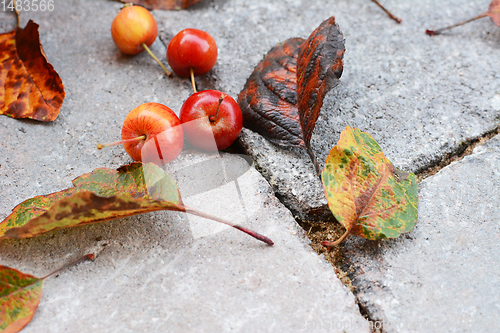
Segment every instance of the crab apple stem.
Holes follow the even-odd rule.
[[[430,36],[438,35],[442,33],[444,31],[460,26],[478,19],[488,16],[488,12],[483,13],[475,17],[470,19],[453,25],[443,28],[436,30],[426,30],[426,34],[427,34]]]
[[[141,136],[134,138],[128,139],[110,143],[102,144],[99,143],[97,146],[97,149],[102,150],[100,149],[106,148],[108,147],[122,144],[127,143],[144,140],[146,139],[146,135],[141,135]]]
[[[331,247],[335,246],[339,244],[344,240],[345,240],[350,233],[351,231],[351,229],[348,229],[340,238],[335,241],[331,242],[325,241],[322,242],[322,245],[326,247]]]
[[[89,260],[94,260],[95,256],[94,254],[88,254],[83,256],[78,259],[66,264],[53,272],[41,278],[43,280],[51,276],[64,269],[78,264],[84,261]]]
[[[389,17],[394,20],[399,24],[400,24],[402,20],[401,19],[396,17],[377,1],[376,0],[372,0],[373,2],[379,6],[382,10],[387,13]]]
[[[192,85],[193,93],[197,93],[196,85],[194,75],[194,70],[191,66],[190,71],[190,76]]]
[[[14,11],[16,15],[17,20],[17,24],[16,27],[19,28],[20,28],[20,15],[17,9],[17,7],[16,0],[13,0],[13,5]]]
[[[141,44],[146,51],[161,67],[167,75],[167,76],[171,76],[172,74],[171,72],[166,69],[166,68],[152,52],[149,48],[145,43],[143,43]]]
[[[224,99],[227,95],[223,94],[221,94],[221,96],[219,98],[216,112],[215,116],[213,115],[212,114],[209,118],[210,122],[215,122],[217,120],[219,113],[220,108],[222,103]]]
[[[274,245],[273,241],[267,237],[254,231],[233,223],[224,219],[216,217],[206,213],[201,212],[185,206],[183,206],[184,211],[191,214],[205,218],[210,219],[214,221],[228,225],[241,231],[269,245]]]

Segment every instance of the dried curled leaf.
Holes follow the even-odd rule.
[[[369,134],[347,127],[342,133],[336,146],[332,148],[327,158],[325,167],[322,173],[323,186],[329,207],[335,217],[347,230],[346,234],[339,240],[333,243],[323,242],[327,246],[336,245],[351,233],[372,240],[383,238],[393,238],[411,230],[416,224],[418,213],[417,209],[418,199],[416,178],[414,174],[397,170],[384,155],[379,145]]]
[[[274,244],[270,239],[253,231],[227,221],[195,210],[183,205],[177,185],[171,177],[155,164],[144,164],[136,162],[122,167],[116,170],[105,168],[98,168],[73,180],[74,187],[58,192],[29,199],[16,206],[8,217],[0,223],[0,239],[17,238],[27,238],[37,236],[49,231],[74,226],[102,222],[154,211],[165,210],[186,212],[229,225],[250,235],[270,245]]]
[[[243,115],[244,126],[262,135],[272,142],[279,145],[305,146],[298,112],[297,101],[297,59],[300,45],[305,41],[300,38],[292,38],[273,48],[267,55],[264,60],[259,63],[247,81],[244,89],[239,95],[239,102]]]
[[[65,96],[64,87],[61,79],[51,64],[47,60],[40,42],[37,24],[30,20],[24,29],[18,28],[10,33],[0,34],[0,113],[15,118],[29,118],[41,121],[52,121],[57,118]]]
[[[307,148],[325,96],[327,92],[338,84],[343,69],[344,39],[335,20],[332,16],[322,23],[310,36],[306,41],[299,38],[290,39],[272,49],[257,66],[240,93],[238,100],[243,114],[244,126],[260,134],[277,145]]]
[[[140,5],[150,10],[158,9],[167,10],[176,10],[185,9],[201,1],[202,0],[120,0],[121,2],[126,3],[132,3],[136,5]]]
[[[309,143],[325,97],[330,90],[339,84],[339,80],[343,71],[343,56],[345,51],[344,38],[338,27],[333,16],[331,18],[325,21],[313,32],[305,43],[301,46],[298,58],[297,72],[298,78],[298,106],[301,124],[305,143]]]
[[[43,280],[28,274],[23,273],[15,269],[0,265],[0,332],[8,333],[9,332],[18,332],[30,322],[40,302],[43,288]]]

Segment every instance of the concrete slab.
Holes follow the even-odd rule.
[[[370,332],[369,323],[361,315],[352,295],[336,276],[333,267],[311,250],[303,230],[296,223],[291,214],[274,196],[268,183],[254,168],[249,168],[240,176],[208,191],[185,196],[184,201],[188,205],[258,230],[275,240],[275,245],[271,247],[261,243],[238,231],[193,217],[174,213],[156,213],[95,225],[52,232],[32,239],[0,241],[1,263],[41,276],[83,253],[96,252],[97,259],[62,272],[46,281],[42,301],[31,323],[26,327],[25,332],[86,332],[90,331],[111,332],[244,332],[307,331],[311,328],[330,327],[332,332]],[[226,166],[247,164],[232,155],[222,157]],[[192,192],[193,183],[180,178],[181,191]]]
[[[365,241],[359,238],[353,238],[345,244],[345,254],[351,261],[356,270],[351,277],[358,291],[357,296],[372,318],[378,320],[385,332],[497,332],[500,328],[500,270],[498,266],[500,226],[500,136],[496,136],[484,145],[476,147],[473,154],[441,170],[438,174],[423,181],[420,186],[419,220],[414,230],[405,236],[395,240],[376,242]]]
[[[328,94],[312,138],[312,146],[322,166],[329,151],[337,142],[340,132],[347,126],[356,127],[371,134],[380,145],[388,158],[400,169],[417,172],[435,164],[445,155],[464,148],[464,144],[496,128],[500,123],[500,66],[497,60],[500,29],[486,18],[437,37],[426,36],[425,30],[444,26],[474,16],[487,10],[489,1],[446,0],[442,1],[385,1],[385,5],[404,20],[400,26],[391,20],[373,3],[367,0],[314,2],[297,0],[277,2],[211,1],[201,2],[188,11],[157,13],[164,31],[173,34],[185,27],[187,21],[194,27],[209,30],[219,42],[220,57],[207,82],[200,81],[207,87],[216,86],[232,95],[237,95],[255,66],[274,45],[291,37],[307,37],[326,17],[335,16],[346,39],[345,67],[340,85]],[[242,136],[242,144],[253,157],[278,196],[299,217],[305,219],[323,219],[328,213],[322,190],[307,155],[300,152],[276,149],[249,132]]]

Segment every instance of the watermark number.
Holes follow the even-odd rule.
[[[0,0],[0,7],[5,11],[13,11],[15,10],[19,12],[24,11],[54,11],[54,0],[16,0],[18,1],[10,0]]]

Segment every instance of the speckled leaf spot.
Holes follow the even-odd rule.
[[[348,127],[341,133],[338,143],[330,152],[326,160],[325,167],[322,173],[323,186],[329,207],[335,217],[348,231],[338,240],[334,242],[323,242],[324,246],[332,246],[338,244],[350,234],[361,236],[371,240],[397,237],[402,233],[409,232],[416,224],[418,213],[418,189],[415,174],[398,171],[384,155],[379,145],[370,135],[357,129]]]
[[[27,238],[37,236],[52,230],[106,221],[161,210],[185,212],[203,217],[229,225],[271,245],[272,241],[266,237],[253,231],[227,221],[198,211],[183,205],[177,185],[172,177],[155,164],[143,164],[138,161],[115,170],[107,168],[98,168],[73,180],[74,187],[46,195],[34,197],[23,202],[14,208],[12,212],[4,221],[0,222],[0,239],[17,238]]]
[[[47,60],[40,42],[37,24],[30,20],[24,29],[18,28],[12,32],[0,34],[0,113],[15,118],[29,118],[40,121],[47,122],[56,119],[60,111],[65,96],[64,87],[61,79],[51,64]]]
[[[8,267],[4,266],[0,266],[0,332],[4,333],[11,332],[18,332],[30,322],[41,300],[43,285],[43,280]]]
[[[201,1],[202,0],[120,0],[121,2],[126,3],[132,3],[136,5],[140,5],[150,10],[158,9],[167,10],[178,10],[185,9]]]

